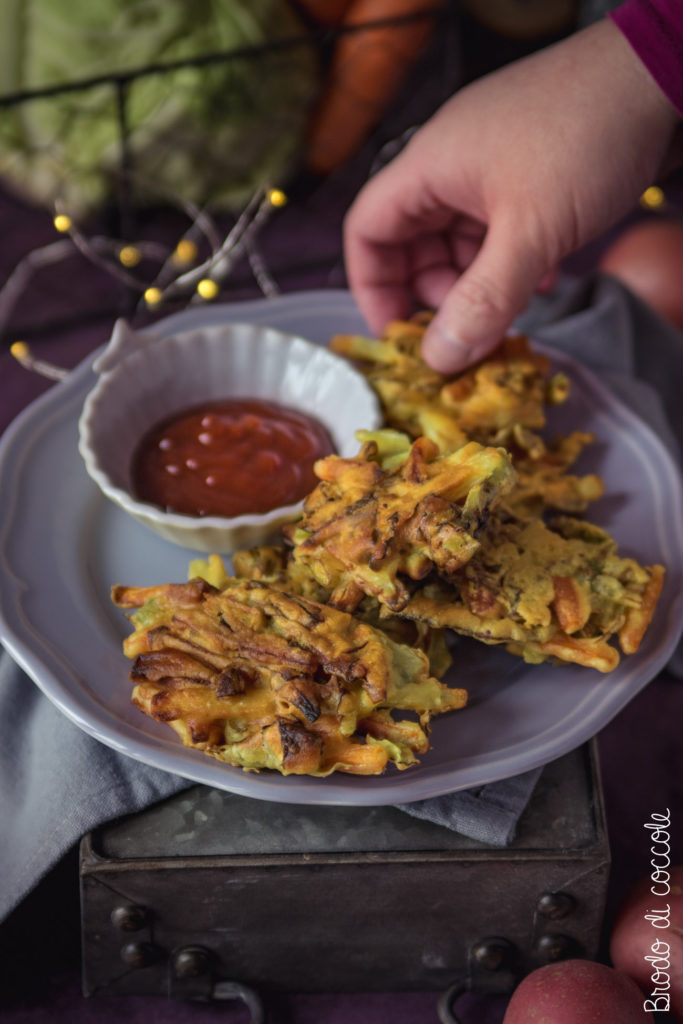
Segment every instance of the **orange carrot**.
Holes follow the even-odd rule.
[[[342,164],[354,154],[380,119],[395,96],[409,69],[421,54],[434,29],[435,16],[372,28],[359,27],[373,22],[436,10],[435,0],[352,0],[342,23],[342,30],[359,26],[357,31],[341,32],[335,44],[330,65],[319,101],[311,117],[305,154],[305,163],[309,170],[322,175],[327,174]]]

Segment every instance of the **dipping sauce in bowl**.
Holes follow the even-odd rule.
[[[335,451],[326,429],[314,418],[275,402],[257,398],[214,400],[180,411],[152,427],[142,438],[133,456],[132,479],[137,498],[167,510],[195,516],[235,516],[263,513],[298,502],[314,488],[317,482],[313,469],[316,460]]]
[[[302,500],[317,484],[312,468],[317,458],[334,452],[352,458],[359,450],[357,430],[374,430],[383,422],[379,401],[368,381],[350,363],[321,345],[264,325],[236,322],[209,323],[181,332],[164,328],[164,320],[154,325],[154,335],[137,332],[119,320],[106,349],[91,365],[99,378],[86,396],[79,420],[79,448],[87,471],[106,499],[161,538],[193,551],[226,554],[277,541],[283,526],[301,515]],[[187,419],[176,437],[174,421]],[[202,312],[223,317],[217,306]]]

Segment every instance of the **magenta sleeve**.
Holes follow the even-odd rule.
[[[627,0],[608,15],[625,37],[652,77],[677,111],[683,117],[683,2],[679,0]]]

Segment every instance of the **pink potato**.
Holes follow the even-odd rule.
[[[618,279],[662,316],[683,331],[683,294],[680,285],[683,268],[683,222],[680,217],[672,218],[659,216],[640,221],[626,228],[605,251],[600,260],[599,269]]]
[[[644,1024],[653,1018],[643,1010],[643,994],[632,979],[611,967],[591,961],[574,959],[540,967],[524,978],[514,992],[508,1005],[503,1024],[618,1024]]]
[[[631,976],[642,988],[646,999],[659,1000],[651,1009],[666,1009],[665,993],[670,996],[670,1010],[683,1021],[683,866],[653,868],[653,874],[640,881],[628,895],[613,927],[610,942],[610,957],[615,967]]]

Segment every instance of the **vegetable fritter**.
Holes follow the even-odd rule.
[[[411,596],[406,581],[422,579],[436,568],[448,575],[467,562],[479,548],[478,536],[494,506],[513,484],[514,474],[507,453],[471,442],[452,454],[439,456],[435,445],[423,438],[412,443],[396,469],[386,470],[378,459],[380,448],[376,440],[367,440],[356,458],[327,457],[316,463],[316,473],[321,481],[305,501],[302,518],[282,531],[294,546],[294,561],[306,566],[316,581],[332,592],[330,603],[352,612],[365,594],[375,597],[390,610],[399,611]]]
[[[133,702],[149,716],[172,725],[185,745],[198,748],[221,761],[250,770],[275,769],[282,773],[324,776],[336,770],[359,774],[378,774],[391,762],[403,769],[429,748],[428,732],[431,715],[465,706],[465,690],[449,688],[430,675],[427,656],[346,613],[303,597],[289,595],[261,581],[229,580],[221,591],[198,578],[187,583],[147,588],[113,587],[112,598],[119,607],[140,609],[131,615],[135,631],[124,641],[124,652],[134,660],[130,676],[135,683]]]
[[[562,516],[545,525],[540,519],[528,521],[495,517],[490,521],[479,551],[472,560],[449,580],[434,579],[415,592],[401,614],[436,627],[444,627],[489,644],[505,644],[506,649],[532,663],[546,661],[571,662],[607,672],[615,668],[620,659],[618,648],[609,642],[616,639],[625,654],[636,652],[654,611],[665,573],[660,565],[642,567],[634,559],[618,557],[616,544],[603,529]]]
[[[506,448],[518,473],[518,488],[512,491],[508,501],[519,512],[526,508],[533,516],[548,508],[577,514],[603,493],[602,481],[594,473],[582,478],[566,474],[583,448],[593,440],[592,435],[578,431],[567,438],[559,438],[550,444],[538,433],[547,425],[547,407],[563,403],[569,395],[569,381],[562,372],[551,376],[548,358],[533,351],[525,335],[505,335],[497,349],[480,362],[456,375],[443,375],[431,369],[421,357],[421,343],[429,317],[421,314],[412,320],[391,322],[380,340],[354,335],[336,335],[330,343],[333,350],[353,361],[377,393],[383,408],[386,425],[413,438],[425,437],[434,442],[442,455],[457,450],[471,441]]]

